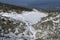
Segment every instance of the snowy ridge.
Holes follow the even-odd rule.
[[[60,17],[60,15],[58,15],[55,17],[50,17],[43,21],[44,20],[40,20],[44,17],[47,17],[48,15],[48,13],[44,13],[39,11],[35,9],[32,10],[34,11],[22,11],[21,14],[19,14],[15,12],[7,13],[2,12],[1,11],[0,16],[10,18],[8,19],[12,19],[20,22],[21,21],[25,23],[25,26],[20,26],[24,24],[22,23],[21,23],[15,28],[15,32],[13,33],[14,32],[9,32],[9,34],[7,34],[9,37],[16,38],[15,40],[26,40],[24,39],[29,40],[35,40],[39,38],[43,38],[44,39],[48,37],[48,35],[49,31],[50,33],[49,28],[54,27],[53,29],[52,29],[53,31],[55,27],[56,30],[55,25],[57,23],[59,23],[59,20],[55,20],[57,21],[53,20]],[[40,29],[41,25],[41,24],[45,23],[46,24],[45,22],[48,22],[48,21],[52,21],[53,23],[52,22],[53,26],[49,26],[50,24],[49,23],[46,25],[48,25],[48,28],[46,30],[42,29],[44,30],[39,29],[37,30],[31,25],[35,25],[36,24],[38,25],[34,27],[39,27]],[[22,32],[23,33],[19,33],[19,29],[20,28],[24,29],[23,28],[26,30]],[[16,35],[14,34],[18,33],[20,34]],[[44,26],[42,27],[47,27],[47,26],[43,25]],[[54,34],[52,31],[51,34]],[[9,30],[11,30],[10,28]],[[39,22],[40,22],[41,23],[39,23]],[[15,23],[14,22],[14,24],[15,24]],[[59,27],[59,26],[58,25],[58,27]],[[55,32],[56,31],[54,31],[54,32]],[[5,34],[5,36],[6,36],[6,35]],[[37,24],[37,23],[38,23],[38,24]]]
[[[29,22],[30,24],[34,24],[41,20],[42,17],[44,17],[48,16],[47,12],[46,14],[42,12],[40,12],[36,10],[35,10],[30,12],[28,11],[23,11],[22,14],[12,13],[2,13],[2,16],[4,16],[12,18],[16,20],[20,20],[21,22],[21,20]]]

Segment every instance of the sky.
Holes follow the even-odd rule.
[[[11,4],[16,5],[25,5],[23,6],[27,5],[26,6],[30,3],[34,1],[35,0],[0,0],[0,2]]]
[[[0,0],[0,2],[3,2],[3,3],[13,4],[13,5],[17,5],[19,6],[22,5],[22,6],[24,5],[24,6],[28,6],[29,4],[32,5],[32,4],[37,4],[37,3],[40,4],[40,3],[44,3],[44,2],[52,2],[52,1],[56,2],[57,0]],[[59,0],[58,0],[59,1]]]
[[[60,9],[59,7],[60,7],[60,0],[0,0],[0,2],[2,2],[2,3],[12,4],[12,5],[21,6],[21,7],[26,7],[26,8],[37,8],[37,9],[42,8],[42,9],[52,9],[53,8],[53,9],[56,9],[57,8],[57,9]],[[54,8],[53,8],[54,7]]]

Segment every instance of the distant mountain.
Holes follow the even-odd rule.
[[[1,3],[0,1],[0,11],[1,9],[5,12],[6,11],[12,10],[13,11],[14,10],[18,12],[25,10],[28,11],[32,11],[32,9],[27,8],[23,7],[19,6],[21,7],[13,5],[5,3]]]

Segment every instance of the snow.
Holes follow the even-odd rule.
[[[3,17],[8,17],[12,19],[14,19],[20,21],[25,22],[27,26],[25,31],[24,32],[23,31],[24,35],[23,37],[27,39],[27,40],[35,40],[36,36],[35,38],[36,32],[36,31],[32,26],[32,25],[37,23],[42,20],[40,19],[49,15],[46,13],[41,12],[34,9],[33,11],[22,11],[22,13],[21,14],[15,13],[17,12],[13,13],[15,12],[7,13],[5,13],[1,12],[0,15],[5,16]],[[14,34],[17,33],[18,33],[18,28],[16,28],[15,31],[15,33],[14,33],[10,32],[8,35],[11,37],[15,37],[16,35]],[[22,34],[20,34],[16,37],[20,37],[21,38]],[[28,30],[30,33],[31,31],[30,35],[27,35]],[[22,40],[23,40],[23,39],[19,39]],[[19,40],[18,38],[17,40]],[[31,35],[31,33],[32,33],[32,34]],[[45,33],[45,35],[46,35],[46,34]],[[44,36],[44,35],[43,34],[43,36]],[[32,39],[32,38],[33,38],[34,39]]]
[[[48,37],[48,33],[53,34],[54,33],[49,31],[49,26],[48,26],[48,30],[45,30],[43,29],[42,31],[41,29],[37,29],[36,31],[35,28],[32,26],[33,25],[41,21],[41,23],[43,23],[48,21],[50,21],[50,20],[53,21],[54,26],[53,26],[54,27],[53,30],[55,30],[56,29],[56,27],[55,27],[56,23],[59,23],[59,20],[57,19],[57,20],[53,20],[60,17],[59,13],[57,16],[54,17],[50,17],[49,18],[47,17],[46,20],[41,20],[41,18],[48,16],[48,13],[44,13],[34,9],[34,8],[33,11],[22,11],[21,14],[15,12],[7,13],[7,12],[0,12],[0,16],[3,16],[3,17],[1,17],[1,19],[4,18],[5,20],[8,20],[4,18],[4,17],[8,17],[10,21],[12,19],[13,20],[13,19],[16,20],[16,22],[14,21],[13,24],[16,24],[17,21],[19,22],[19,21],[21,22],[22,21],[23,23],[20,23],[20,25],[19,25],[15,28],[15,32],[13,33],[13,32],[10,32],[8,34],[4,34],[6,36],[12,37],[9,39],[8,37],[7,39],[3,38],[4,40],[25,40],[26,38],[27,40],[34,40],[39,38],[42,38],[43,37],[43,39],[44,39]],[[22,28],[25,28],[25,30],[22,33],[19,33],[19,31],[18,30],[21,29],[19,27],[21,27],[21,25],[23,25],[24,22],[27,25],[22,27]],[[60,24],[58,25],[57,28],[60,28],[60,26],[59,26]],[[15,33],[19,33],[18,35],[15,35]],[[0,40],[2,40],[2,37],[0,37]],[[1,26],[0,26],[0,29],[1,29]],[[9,29],[9,32],[11,29]],[[0,34],[3,35],[3,33]],[[4,31],[2,30],[2,31]],[[27,33],[29,33],[27,34]],[[40,25],[40,24],[39,24]],[[48,25],[48,24],[47,24]],[[37,26],[38,27],[38,26]],[[24,35],[23,35],[24,34]],[[37,35],[37,36],[36,35]]]
[[[4,16],[12,18],[16,20],[19,20],[22,21],[20,20],[25,21],[29,23],[30,23],[30,25],[36,24],[37,22],[41,20],[42,17],[44,17],[48,16],[47,12],[46,14],[42,12],[36,11],[37,10],[33,11],[29,12],[31,11],[25,11],[21,13],[23,14],[19,14],[15,13],[17,14],[9,13],[5,13],[1,16]]]

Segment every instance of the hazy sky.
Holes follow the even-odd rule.
[[[37,9],[42,8],[48,8],[46,9],[51,8],[55,7],[54,8],[54,9],[57,8],[59,9],[60,5],[60,0],[0,0],[0,2],[6,3],[18,6],[26,7],[33,8],[31,7],[35,8],[39,8]]]
[[[26,5],[36,0],[0,0],[0,2],[9,3],[9,4],[20,5]]]
[[[22,5],[26,6],[30,4],[32,5],[33,4],[37,4],[38,2],[38,4],[46,2],[50,1],[49,2],[55,1],[55,2],[60,0],[0,0],[0,2],[3,2],[16,5]]]

